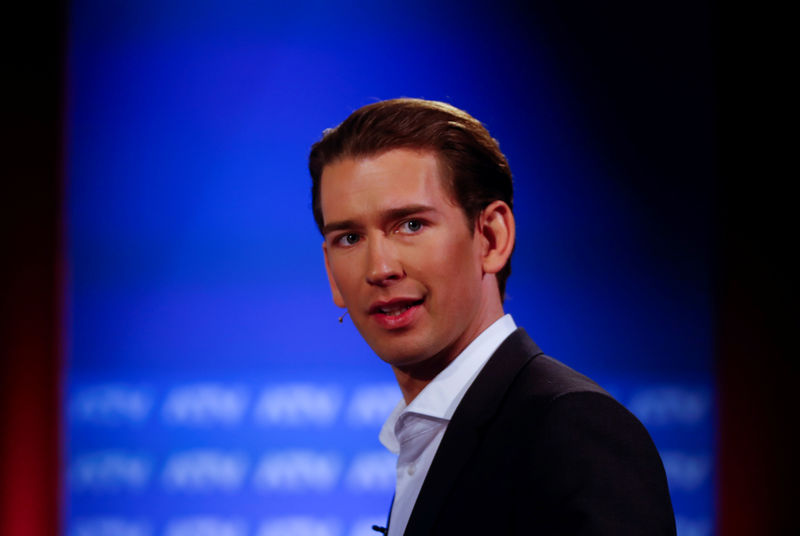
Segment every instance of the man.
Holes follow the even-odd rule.
[[[505,158],[485,128],[469,114],[444,103],[398,98],[361,107],[313,146],[309,159],[314,217],[324,237],[323,251],[334,302],[348,312],[359,332],[379,357],[391,365],[403,396],[379,435],[382,443],[398,456],[396,493],[389,520],[388,535],[463,534],[653,535],[676,533],[663,465],[643,425],[595,383],[544,354],[503,309],[504,290],[515,240],[512,177]]]

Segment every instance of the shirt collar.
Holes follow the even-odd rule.
[[[506,314],[492,324],[479,335],[442,371],[406,406],[404,399],[400,400],[382,427],[379,437],[382,444],[390,451],[395,452],[400,449],[395,434],[396,425],[402,414],[411,413],[441,420],[449,421],[467,390],[487,361],[504,340],[517,328],[511,315]]]

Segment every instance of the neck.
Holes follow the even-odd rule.
[[[406,404],[410,404],[413,399],[443,370],[456,358],[458,354],[444,358],[441,356],[435,356],[412,366],[393,366],[394,373]]]

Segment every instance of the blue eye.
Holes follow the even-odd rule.
[[[420,232],[423,228],[423,224],[420,220],[412,219],[413,220],[408,220],[402,223],[400,227],[400,231],[408,234],[412,234]]]
[[[357,243],[360,239],[359,235],[355,233],[346,233],[337,239],[337,241],[340,245],[347,246],[351,246]]]

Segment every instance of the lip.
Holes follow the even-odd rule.
[[[404,328],[412,324],[416,318],[424,302],[424,298],[395,298],[385,301],[380,301],[373,303],[369,310],[370,317],[379,325],[385,329],[392,330]],[[401,307],[408,306],[406,310],[398,314],[387,314],[383,312],[383,309],[391,307]]]

